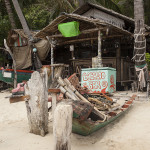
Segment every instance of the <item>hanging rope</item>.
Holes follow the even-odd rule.
[[[146,45],[146,39],[142,41],[140,41],[138,40],[139,36],[145,36],[145,34],[143,34],[143,31],[146,29],[142,28],[141,28],[139,32],[140,33],[134,34],[135,42],[135,46],[136,44],[136,43],[140,43],[140,44],[144,43],[144,45],[142,48],[141,45],[138,47],[134,46],[134,50],[135,48],[137,50],[135,55],[133,56],[132,60],[134,60],[136,62],[141,62],[145,61],[145,55],[146,51],[145,53]],[[140,54],[139,55],[140,50],[144,50],[144,53]],[[136,60],[136,56],[140,56],[139,59],[140,60]],[[141,58],[144,57],[143,59]]]

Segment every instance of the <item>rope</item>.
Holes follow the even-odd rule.
[[[132,60],[134,60],[136,62],[141,62],[145,61],[145,56],[142,60],[143,55],[144,57],[146,52],[142,53],[143,54],[138,54],[139,52],[139,50],[144,50],[145,52],[146,46],[146,39],[142,41],[138,41],[138,37],[141,36],[146,35],[144,34],[143,33],[144,28],[141,28],[139,32],[140,33],[134,34],[135,42],[136,43],[142,43],[140,44],[144,43],[144,46],[142,47],[138,46],[140,47],[133,46],[135,47],[133,48],[137,50],[135,55],[133,56]],[[136,56],[140,56],[139,59],[140,60],[135,60]]]

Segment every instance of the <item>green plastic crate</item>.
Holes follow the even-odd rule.
[[[71,21],[73,22],[62,23],[58,25],[58,29],[62,34],[64,37],[71,37],[78,36],[80,34],[79,27],[79,22],[75,21]]]

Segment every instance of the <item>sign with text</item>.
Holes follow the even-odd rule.
[[[96,92],[94,93],[99,92],[105,93],[107,92],[111,93],[115,91],[116,91],[116,70],[113,68],[106,67],[102,68],[92,68],[82,69],[81,76],[81,86],[83,87],[87,87],[91,93]]]

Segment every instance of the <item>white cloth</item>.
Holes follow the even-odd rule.
[[[140,86],[141,88],[146,87],[146,83],[144,73],[144,69],[148,68],[147,67],[147,64],[144,68],[140,68],[136,67],[135,66],[136,72],[140,71],[138,77],[140,84]]]

